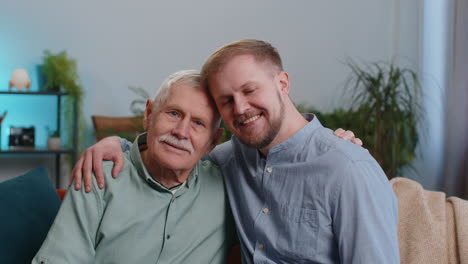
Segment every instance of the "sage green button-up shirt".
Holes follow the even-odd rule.
[[[225,263],[229,250],[235,239],[233,222],[223,184],[223,177],[218,167],[209,161],[200,161],[192,171],[186,184],[174,194],[151,178],[144,166],[136,141],[130,151],[125,153],[125,167],[116,180],[111,177],[113,162],[104,162],[103,167],[107,186],[101,190],[94,181],[93,192],[86,194],[83,190],[79,191],[69,188],[58,214],[40,250],[34,258],[33,263],[201,263]]]

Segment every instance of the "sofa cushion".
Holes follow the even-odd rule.
[[[0,263],[31,263],[32,259],[39,249],[47,234],[49,229],[52,224],[60,206],[60,201],[55,189],[49,179],[44,166],[30,171],[23,175],[4,182],[0,183],[0,244]]]

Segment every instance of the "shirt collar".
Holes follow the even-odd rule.
[[[153,179],[147,170],[141,157],[141,154],[138,142],[142,142],[141,137],[146,137],[146,132],[137,136],[130,149],[129,154],[130,159],[132,163],[135,167],[138,173],[151,187],[160,191],[162,190],[170,192],[170,190],[162,185],[158,182]],[[196,183],[199,173],[199,166],[200,160],[192,170],[187,180],[185,185],[180,188],[189,188]],[[146,142],[146,140],[143,141]]]
[[[275,153],[282,150],[297,147],[295,146],[301,145],[301,147],[304,143],[303,140],[306,136],[311,134],[312,132],[318,128],[323,127],[320,122],[316,116],[310,113],[305,113],[307,114],[302,114],[303,116],[309,123],[292,136],[283,142],[279,144],[274,146],[270,149],[269,154]]]

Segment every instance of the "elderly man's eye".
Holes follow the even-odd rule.
[[[194,122],[196,126],[203,126],[204,124],[203,123],[199,121],[196,121]]]
[[[172,116],[178,116],[178,113],[175,111],[171,111],[168,113]]]

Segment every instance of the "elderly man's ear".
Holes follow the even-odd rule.
[[[153,101],[152,99],[148,99],[146,103],[146,106],[145,111],[143,117],[143,127],[145,131],[147,131],[149,127],[150,119],[151,113],[152,115],[153,105]]]

